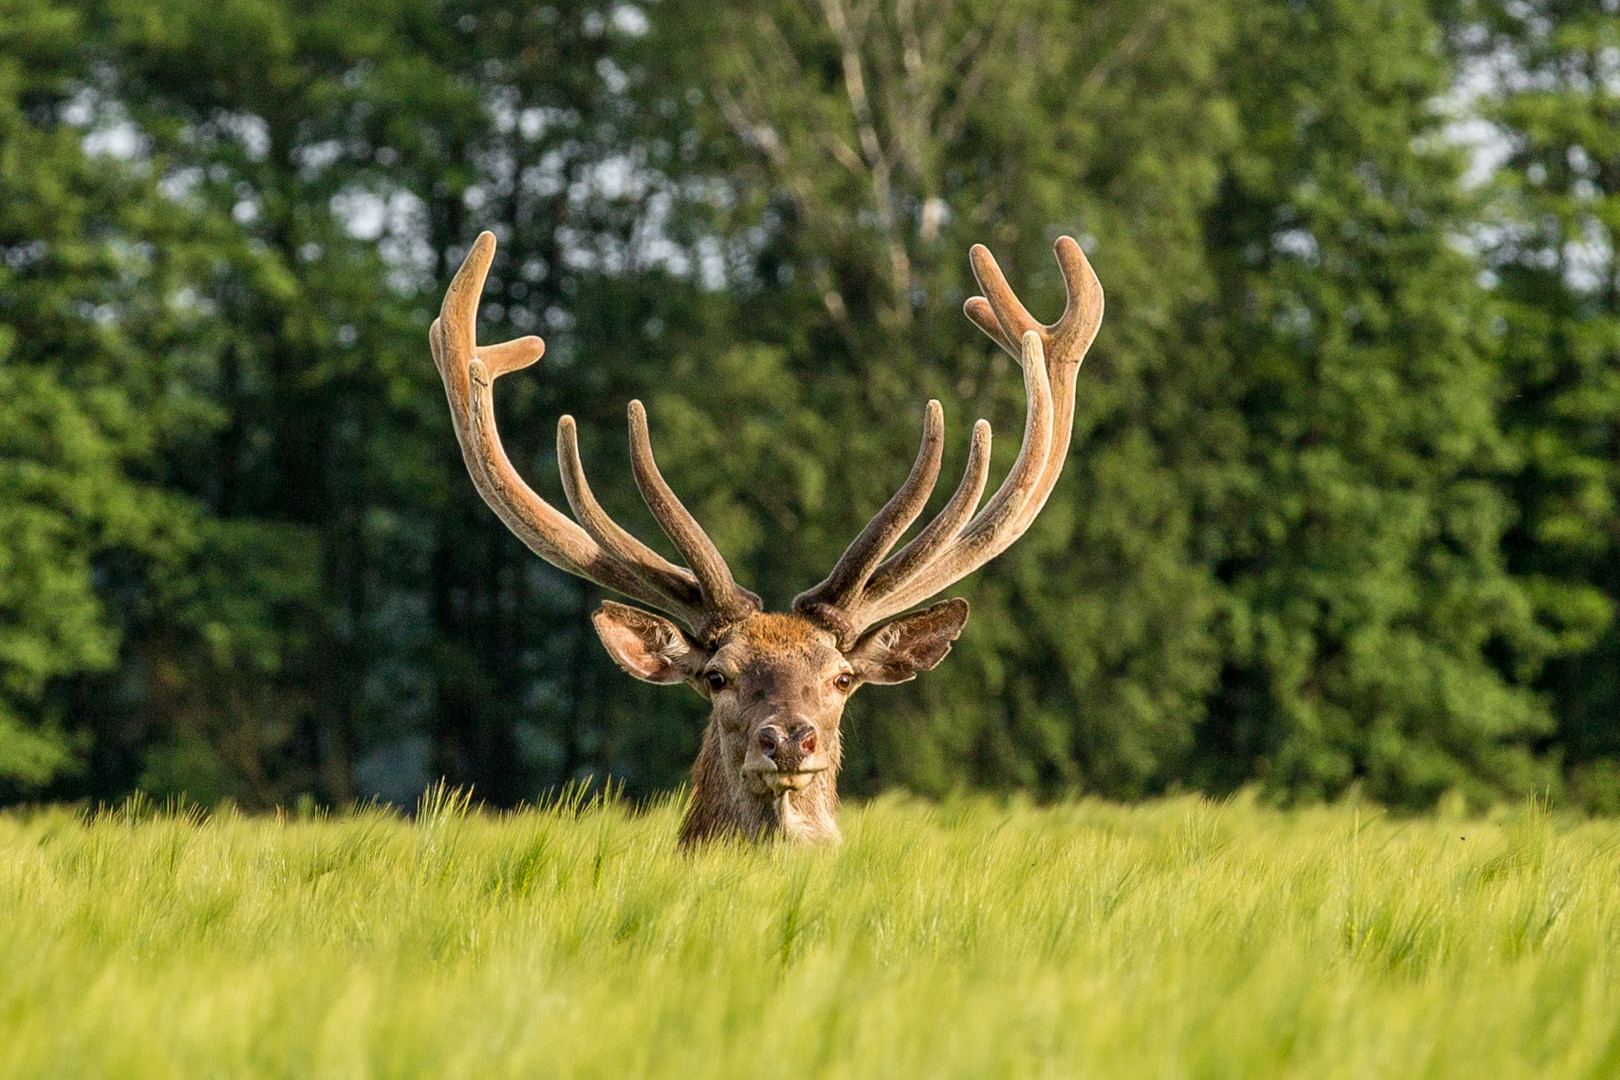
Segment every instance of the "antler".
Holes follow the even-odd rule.
[[[592,495],[581,464],[573,418],[565,415],[558,422],[558,460],[565,496],[578,522],[569,519],[533,491],[515,471],[501,444],[493,411],[492,384],[500,376],[530,366],[544,354],[544,341],[534,335],[480,349],[475,336],[478,302],[497,247],[493,233],[479,235],[451,284],[429,334],[432,351],[447,392],[454,425],[467,469],[482,498],[527,546],[551,565],[679,617],[703,640],[722,626],[760,610],[759,598],[738,585],[712,541],[664,481],[653,458],[644,409],[638,400],[629,405],[631,461],[636,483],[656,520],[692,569],[670,563],[614,522]]]
[[[794,610],[838,634],[841,647],[850,647],[863,630],[913,606],[958,581],[1006,549],[1028,529],[1056,485],[1071,440],[1078,369],[1097,332],[1104,311],[1101,285],[1076,241],[1064,235],[1054,247],[1068,293],[1063,317],[1049,327],[1036,322],[1015,296],[990,252],[980,244],[970,250],[971,265],[984,295],[968,299],[964,311],[976,325],[1022,364],[1027,403],[1023,443],[1010,471],[995,494],[975,513],[987,480],[991,430],[986,420],[975,423],[965,474],[950,500],[917,536],[887,560],[883,557],[923,510],[940,469],[943,422],[940,402],[931,400],[926,409],[922,446],[908,479],[851,544],[825,580],[795,599]]]

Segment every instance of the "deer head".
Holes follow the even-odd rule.
[[[667,485],[653,458],[644,407],[629,403],[631,467],[640,494],[686,565],[671,563],[615,523],[594,498],[583,471],[572,417],[558,421],[558,465],[572,520],[537,495],[513,469],[498,437],[491,394],[494,379],[534,363],[544,354],[544,341],[533,336],[481,348],[475,337],[477,304],[494,255],[495,238],[481,233],[449,288],[429,336],[468,472],[483,498],[509,528],[545,561],[646,606],[604,601],[592,622],[612,658],[631,675],[652,683],[686,683],[708,698],[713,708],[694,770],[693,795],[680,835],[684,845],[723,835],[836,840],[836,778],[841,758],[840,721],[847,698],[862,685],[904,682],[940,663],[967,620],[968,604],[958,598],[911,610],[989,561],[1026,532],[1056,484],[1071,439],[1077,371],[1101,323],[1104,294],[1076,241],[1062,236],[1054,249],[1069,293],[1065,311],[1056,324],[1038,324],[1016,298],[987,248],[975,244],[969,256],[983,294],[966,302],[967,317],[1022,365],[1027,404],[1023,442],[1007,477],[983,506],[992,432],[984,419],[974,426],[964,477],[936,516],[897,552],[889,553],[922,512],[938,478],[943,448],[943,411],[937,400],[926,407],[921,449],[904,483],[850,545],[824,581],[795,598],[791,614],[765,613],[757,596],[738,585],[715,545]]]

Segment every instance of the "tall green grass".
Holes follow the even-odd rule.
[[[717,849],[689,858],[674,851],[675,806],[640,814],[610,803],[492,816],[440,795],[414,821],[374,811],[324,821],[141,813],[0,815],[0,1074],[23,1077],[1275,1077],[1620,1076],[1620,824],[1553,819],[1533,806],[1492,819],[1396,819],[1353,806],[1286,812],[1183,798],[1130,808],[1085,801],[1048,810],[974,799],[937,807],[893,798],[843,810],[846,843],[836,850]]]

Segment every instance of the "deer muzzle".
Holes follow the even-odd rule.
[[[815,727],[807,721],[786,722],[772,721],[763,724],[755,731],[747,751],[742,769],[744,779],[759,791],[774,793],[802,790],[815,775],[826,770],[828,766],[824,755],[820,754],[819,737]]]

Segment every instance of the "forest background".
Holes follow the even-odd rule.
[[[1108,291],[1108,318],[1081,377],[1075,448],[1053,501],[1022,543],[958,588],[974,614],[951,660],[916,683],[859,694],[850,708],[846,790],[987,788],[1119,797],[1253,785],[1285,802],[1359,791],[1396,805],[1538,796],[1620,811],[1620,6],[1617,0],[687,0],[345,0],[0,0],[0,800],[115,799],[134,791],[247,806],[413,798],[437,776],[507,806],[572,781],[650,793],[682,782],[703,720],[698,696],[634,684],[598,648],[587,618],[600,593],[529,555],[479,502],[461,464],[425,332],[450,273],[480,228],[501,237],[481,336],[545,335],[547,359],[502,386],[504,441],[533,484],[555,495],[554,420],[573,412],[597,494],[639,536],[657,534],[628,476],[623,405],[646,399],[663,468],[747,582],[777,608],[819,577],[908,469],[926,397],[941,397],[957,455],[976,416],[1019,431],[1023,393],[1014,368],[961,316],[970,243],[989,244],[1038,318],[1054,319],[1062,300],[1050,241],[1079,236]]]

